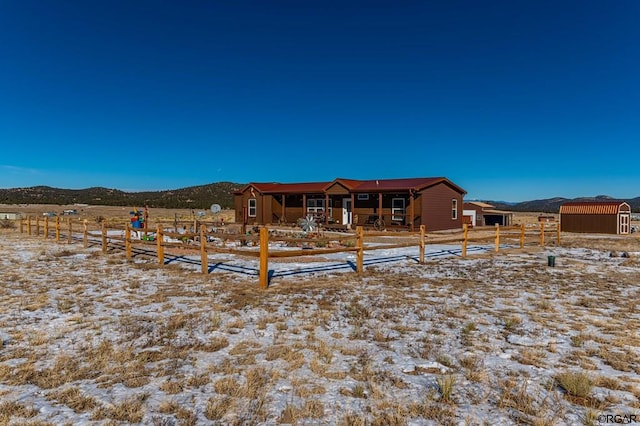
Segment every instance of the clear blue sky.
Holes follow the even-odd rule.
[[[620,198],[640,196],[640,1],[512,1],[298,1],[103,1],[3,0],[0,9],[0,188],[46,185],[65,188],[100,186],[130,191],[172,189],[221,181],[323,181],[340,177],[362,179],[445,176],[469,191],[466,198],[517,201],[557,196],[572,197],[605,194]]]

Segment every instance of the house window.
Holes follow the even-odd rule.
[[[405,198],[392,198],[392,221],[397,221],[404,222],[405,212]]]
[[[312,214],[320,213],[324,212],[324,204],[325,200],[323,199],[315,199],[309,198],[311,199],[307,199],[307,213],[314,213]]]
[[[452,199],[452,220],[456,220],[458,216],[458,200],[456,199]]]
[[[360,200],[369,200],[369,194],[357,194],[357,199]]]
[[[257,215],[257,201],[255,198],[252,198],[248,199],[248,216],[251,217],[256,217]]]

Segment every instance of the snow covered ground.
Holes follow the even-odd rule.
[[[162,425],[226,424],[418,425],[427,424],[603,424],[607,415],[640,416],[640,313],[640,240],[607,238],[563,238],[563,247],[512,249],[493,254],[491,246],[470,246],[466,260],[459,257],[460,246],[429,246],[426,265],[417,264],[417,248],[366,251],[364,275],[354,274],[352,253],[269,262],[274,275],[267,291],[257,289],[257,261],[228,254],[209,255],[210,275],[200,275],[199,256],[167,257],[168,264],[160,269],[152,258],[139,253],[130,264],[117,250],[104,257],[97,245],[86,249],[80,244],[58,244],[4,230],[0,234],[0,424],[139,424]],[[556,256],[556,267],[547,267],[548,255]]]

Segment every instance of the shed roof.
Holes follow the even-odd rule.
[[[483,210],[482,214],[483,213],[493,214],[500,215],[511,215],[514,213],[510,211],[499,210],[495,209],[489,209],[487,210]]]
[[[465,204],[472,204],[479,207],[483,208],[493,208],[496,207],[492,205],[487,203],[476,201],[465,201]]]
[[[596,214],[600,215],[605,214],[617,214],[621,211],[630,211],[630,206],[626,202],[620,201],[586,201],[584,202],[567,202],[560,206],[560,214]],[[626,205],[626,208],[622,207]]]

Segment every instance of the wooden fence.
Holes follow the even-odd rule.
[[[369,232],[365,233],[362,226],[357,226],[355,234],[341,234],[337,236],[310,238],[296,238],[280,235],[270,235],[270,227],[260,227],[258,234],[223,234],[219,232],[207,232],[206,226],[194,226],[200,232],[168,232],[162,223],[156,224],[155,231],[132,229],[129,223],[122,227],[109,228],[105,222],[99,224],[68,218],[63,223],[58,216],[52,226],[46,216],[42,224],[39,217],[35,217],[35,225],[31,217],[20,220],[20,232],[40,236],[40,228],[44,239],[54,236],[56,241],[61,241],[64,231],[67,243],[72,243],[74,230],[82,230],[82,239],[84,246],[88,247],[90,238],[101,243],[103,253],[107,254],[109,245],[115,242],[124,247],[127,260],[132,258],[134,245],[154,246],[156,250],[157,262],[159,266],[165,265],[165,248],[177,248],[201,253],[201,273],[209,274],[209,253],[226,253],[259,259],[258,277],[260,288],[267,288],[269,281],[269,259],[331,254],[345,252],[355,252],[356,258],[355,268],[357,273],[362,273],[364,269],[364,252],[373,250],[415,247],[419,248],[418,263],[425,264],[425,246],[436,244],[461,244],[461,256],[466,258],[468,243],[494,241],[494,251],[498,253],[502,242],[515,240],[522,249],[525,245],[527,238],[535,244],[545,247],[545,234],[554,234],[559,246],[561,233],[559,224],[546,224],[542,222],[528,230],[525,225],[506,227],[495,226],[495,230],[475,228],[471,231],[465,223],[462,232],[447,234],[432,234],[427,238],[425,226],[421,225],[418,233],[402,232]],[[283,242],[291,244],[315,244],[314,249],[279,250],[269,246],[269,242]],[[394,244],[381,244],[371,240],[379,237],[394,237]],[[241,248],[226,246],[229,241],[238,242]],[[319,247],[317,246],[340,243],[340,247]],[[219,240],[222,246],[211,244],[211,239]],[[137,239],[132,238],[133,231],[139,233],[141,238]],[[165,242],[165,237],[174,240]],[[258,247],[257,250],[247,246]],[[114,230],[121,234],[114,234]],[[369,239],[368,245],[365,239]]]

